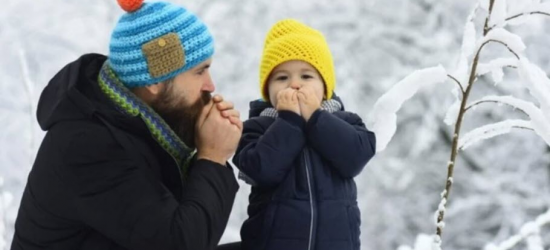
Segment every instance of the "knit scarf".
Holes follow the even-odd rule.
[[[324,100],[321,104],[320,110],[324,110],[330,112],[328,113],[333,113],[342,109],[342,104],[334,99],[329,99],[331,100]],[[275,118],[278,117],[278,113],[276,109],[271,107],[263,110],[260,114],[260,116],[263,116]],[[245,182],[250,185],[255,186],[256,182],[244,173],[241,171],[239,171],[238,177]]]
[[[99,85],[102,91],[116,106],[118,111],[129,116],[135,117],[138,116],[144,121],[156,142],[167,152],[172,156],[178,166],[182,179],[186,176],[191,160],[196,150],[187,146],[176,134],[169,126],[153,109],[134,94],[126,87],[122,83],[117,77],[107,61],[106,60],[99,74],[98,79]]]

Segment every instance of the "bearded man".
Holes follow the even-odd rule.
[[[238,187],[234,174],[227,161],[235,151],[242,132],[242,123],[232,103],[226,101],[220,96],[210,97],[215,90],[209,71],[214,51],[213,40],[207,28],[193,13],[182,7],[163,2],[118,1],[126,12],[119,20],[111,36],[108,56],[88,54],[67,65],[56,74],[41,94],[37,114],[39,124],[46,133],[29,176],[15,226],[15,233],[11,249],[16,250],[43,249],[70,250],[109,249],[154,250],[175,249],[214,249],[219,241],[226,226]]]

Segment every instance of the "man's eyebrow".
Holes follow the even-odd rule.
[[[201,67],[194,71],[197,72],[202,71],[206,69],[210,68],[211,65],[209,64],[207,64]]]

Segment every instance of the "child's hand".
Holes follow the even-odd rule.
[[[297,95],[298,91],[294,89],[285,89],[280,91],[277,95],[277,105],[276,109],[279,111],[285,110],[294,112],[299,115],[301,114],[300,112],[300,108]]]
[[[316,95],[312,87],[308,86],[304,86],[299,89],[298,93],[298,97],[300,109],[301,112],[303,117],[306,121],[307,122],[315,111],[320,108],[321,102],[317,96]]]

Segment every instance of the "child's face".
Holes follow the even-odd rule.
[[[313,66],[306,62],[298,60],[292,60],[278,65],[272,72],[267,83],[270,101],[273,107],[277,107],[277,94],[282,90],[289,88],[297,90],[306,86],[313,88],[315,94],[320,101],[324,100],[325,92],[325,88],[323,80],[321,76]]]

